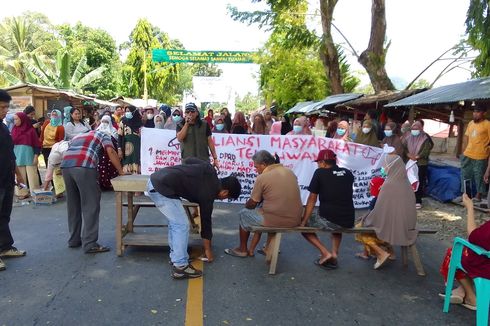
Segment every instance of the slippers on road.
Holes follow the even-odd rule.
[[[461,306],[462,306],[470,310],[474,311],[478,310],[477,309],[476,305],[471,305],[473,304],[468,303],[465,301],[464,300],[462,304],[461,302]]]
[[[337,261],[335,258],[331,257],[332,258],[327,259],[322,263],[320,263],[320,258],[314,261],[314,264],[324,269],[329,270],[337,269],[338,265]]]
[[[215,259],[210,259],[204,255],[200,256],[197,259],[204,262],[208,263],[212,263],[214,260]]]
[[[89,254],[93,254],[106,252],[110,251],[110,249],[109,247],[105,247],[100,245],[96,245],[98,246],[95,246],[86,251],[85,253]]]
[[[377,259],[376,263],[374,265],[374,269],[376,269],[376,270],[380,268],[388,261],[389,257],[389,255],[388,255],[383,259],[381,260]]]
[[[455,294],[451,294],[450,299],[450,303],[453,304],[463,304],[464,302],[464,301],[463,297],[460,296]],[[440,293],[437,295],[443,299],[445,299],[445,293]]]
[[[240,252],[235,249],[228,248],[224,250],[225,254],[227,254],[234,257],[245,258],[249,257],[247,256],[249,255],[245,252]]]

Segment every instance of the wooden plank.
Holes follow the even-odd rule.
[[[415,244],[414,244],[410,246],[410,248],[412,255],[413,261],[415,265],[417,272],[418,275],[421,276],[425,276],[426,274],[417,249]]]
[[[269,250],[272,251],[271,263],[270,265],[269,274],[273,276],[276,272],[276,270],[278,258],[280,247],[281,237],[281,233],[276,233],[271,242]]]
[[[117,256],[121,256],[122,254],[122,192],[116,192],[116,225],[115,229],[116,235],[116,252]]]
[[[142,233],[135,232],[129,233],[123,238],[123,245],[128,246],[168,246],[168,236],[167,232],[157,233]],[[194,241],[195,242],[201,241],[199,235],[189,235],[189,246],[195,245]]]
[[[134,193],[130,191],[128,191],[127,194],[128,205],[127,214],[127,224],[126,228],[128,232],[133,232],[133,221],[134,215],[135,217],[134,210],[133,199]]]
[[[146,191],[147,184],[149,179],[149,175],[140,175],[135,174],[129,175],[119,176],[111,180],[111,184],[113,185],[114,191],[123,191],[142,192]]]
[[[334,229],[324,229],[309,227],[280,228],[272,227],[259,227],[253,226],[246,229],[249,231],[254,232],[275,233],[273,232],[283,233],[287,233],[300,232],[304,233],[313,232],[311,233],[318,232],[327,232],[350,233],[375,233],[375,230],[372,228],[354,228],[348,229],[350,228]],[[434,234],[438,231],[434,229],[428,229],[422,228],[418,230],[419,234]]]

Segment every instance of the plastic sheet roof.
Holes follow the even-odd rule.
[[[456,103],[460,101],[467,101],[490,100],[490,77],[484,77],[486,78],[475,79],[460,83],[438,87],[413,95],[392,103],[385,105],[385,107],[398,107],[409,106],[424,105],[441,104]]]

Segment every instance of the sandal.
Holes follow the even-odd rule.
[[[324,269],[328,270],[332,270],[337,268],[338,266],[337,259],[336,259],[332,257],[327,259],[322,263],[320,263],[320,258],[314,261],[314,264]]]
[[[248,256],[248,253],[244,252],[237,251],[236,249],[232,249],[228,248],[224,250],[225,254],[227,254],[234,257],[245,258],[249,257]]]
[[[203,255],[202,255],[198,257],[197,258],[197,259],[203,262],[210,263],[212,263],[214,261],[214,257],[213,259],[209,259],[207,256]]]
[[[100,245],[96,245],[85,252],[86,254],[90,254],[101,253],[110,251],[110,249],[109,247],[105,247]]]
[[[357,253],[356,252],[355,257],[363,260],[369,260],[373,257],[372,256],[368,255],[366,255],[363,253]]]
[[[463,301],[463,303],[461,303],[461,307],[462,306],[470,310],[474,311],[478,310],[477,309],[476,305],[471,304],[466,302],[467,301]]]

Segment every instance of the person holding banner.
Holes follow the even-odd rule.
[[[201,215],[201,234],[205,250],[204,255],[200,259],[207,262],[212,262],[214,258],[211,248],[212,230],[211,218],[213,210],[214,199],[225,199],[229,198],[236,199],[240,196],[241,186],[237,178],[233,176],[218,179],[215,169],[208,162],[195,158],[188,158],[180,165],[163,168],[151,174],[147,187],[147,191],[157,207],[168,219],[168,235],[170,250],[170,257],[172,264],[172,277],[176,279],[193,278],[202,276],[202,271],[195,269],[189,262],[189,256],[187,252],[189,229],[189,220],[181,202],[182,198],[199,204]]]
[[[331,150],[326,149],[319,152],[317,159],[318,168],[315,172],[308,188],[310,192],[302,219],[301,226],[308,226],[333,230],[343,228],[352,228],[354,225],[355,213],[353,201],[353,191],[354,175],[347,169],[338,167],[336,161],[336,154]],[[315,264],[325,269],[334,269],[338,266],[337,261],[338,253],[343,234],[332,232],[332,252],[330,252],[321,242],[316,233],[302,233],[303,237],[310,243],[320,251],[321,257],[315,261]],[[312,215],[318,196],[320,201],[319,216]]]
[[[212,134],[209,125],[205,120],[200,120],[199,113],[197,105],[191,102],[185,105],[185,122],[177,125],[177,138],[180,143],[182,160],[191,157],[196,157],[208,163],[210,150],[213,158],[213,165],[217,168],[219,168],[219,163],[214,143],[211,136]]]
[[[251,195],[244,207],[239,213],[240,222],[239,229],[240,243],[239,247],[232,249],[225,249],[225,253],[232,256],[244,258],[254,255],[255,248],[260,240],[261,233],[256,232],[248,248],[248,241],[250,234],[249,227],[254,226],[287,227],[295,227],[299,225],[301,220],[301,215],[303,210],[297,178],[294,172],[280,164],[276,163],[276,159],[272,154],[265,150],[259,150],[251,157],[258,174],[259,174],[254,185]],[[264,253],[268,250],[269,238],[265,250],[258,253]]]

